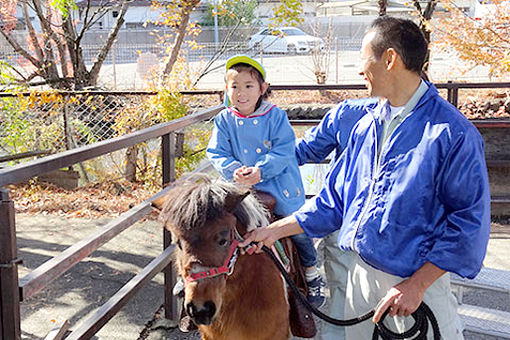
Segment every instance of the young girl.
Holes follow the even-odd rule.
[[[241,55],[230,58],[226,65],[226,108],[215,117],[214,128],[207,150],[207,156],[215,168],[228,180],[252,186],[258,190],[269,193],[275,197],[277,203],[273,213],[278,217],[284,217],[290,215],[304,204],[305,199],[303,186],[295,154],[295,136],[285,112],[264,100],[267,96],[268,85],[265,81],[265,70],[260,64],[248,56]],[[321,306],[326,301],[322,291],[323,281],[317,270],[317,254],[311,239],[304,233],[292,237],[305,270],[308,287],[308,300],[316,306]]]

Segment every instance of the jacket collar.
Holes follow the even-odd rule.
[[[276,105],[270,103],[265,101],[262,101],[262,102],[258,108],[252,114],[248,116],[244,115],[238,111],[233,107],[229,107],[228,109],[235,115],[240,118],[251,118],[263,116],[269,112],[272,108],[276,106]]]
[[[385,110],[389,110],[389,103],[387,99],[383,98],[379,98],[378,102],[374,109],[367,109],[378,123],[382,124],[382,117]],[[435,86],[430,82],[424,81],[428,87],[426,91],[421,97],[416,105],[413,110],[414,111],[429,100],[438,95],[438,92]]]

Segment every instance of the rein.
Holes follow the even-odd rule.
[[[436,318],[428,305],[422,302],[419,307],[412,315],[415,320],[415,324],[408,330],[403,333],[396,333],[387,328],[383,323],[383,321],[390,310],[385,311],[380,320],[374,327],[372,339],[375,340],[380,337],[385,340],[412,338],[418,340],[426,339],[429,325],[429,321],[433,330],[434,340],[440,340],[440,330]],[[360,323],[373,317],[375,313],[375,308],[365,314],[355,318],[346,320],[335,319],[323,313],[309,303],[296,286],[283,266],[271,250],[264,245],[262,249],[274,262],[283,276],[286,282],[303,305],[319,318],[331,324],[339,326],[349,326]]]

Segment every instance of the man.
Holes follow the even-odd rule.
[[[403,332],[413,321],[408,317],[424,300],[435,313],[443,339],[463,339],[455,302],[452,298],[448,272],[454,272],[464,277],[473,278],[480,270],[486,250],[490,228],[490,198],[483,140],[474,126],[454,107],[441,98],[432,84],[420,79],[420,75],[427,50],[427,44],[419,29],[412,21],[384,16],[376,19],[363,40],[361,53],[362,67],[360,74],[365,78],[370,95],[379,98],[377,106],[368,114],[362,117],[351,133],[346,149],[333,166],[320,193],[294,214],[267,227],[248,234],[241,247],[254,241],[259,243],[255,250],[259,251],[263,244],[270,245],[279,238],[304,231],[310,236],[321,237],[339,229],[338,243],[341,249],[353,252],[353,261],[348,276],[345,310],[345,319],[362,314],[377,305],[372,321],[377,322],[388,307],[390,316],[385,323],[393,330]],[[347,339],[371,339],[372,327],[368,321],[345,329]]]
[[[325,160],[333,151],[334,155],[331,164],[338,159],[345,148],[352,130],[361,117],[376,106],[377,100],[373,98],[368,99],[346,100],[328,112],[318,125],[306,132],[304,137],[296,143],[296,157],[300,166],[308,162],[318,163]],[[338,230],[324,237],[323,243],[324,265],[330,295],[329,297],[327,315],[339,319],[343,319],[344,313],[344,304],[348,270],[352,259],[350,252],[343,251],[338,246]],[[336,326],[324,321],[322,325],[321,336],[322,340],[345,340],[344,327]]]

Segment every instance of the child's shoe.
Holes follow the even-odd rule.
[[[323,281],[321,276],[317,276],[317,277],[310,281],[307,281],[308,290],[307,295],[307,299],[314,307],[319,308],[323,306],[325,302],[325,296],[323,290],[323,288],[325,285],[324,281]]]

